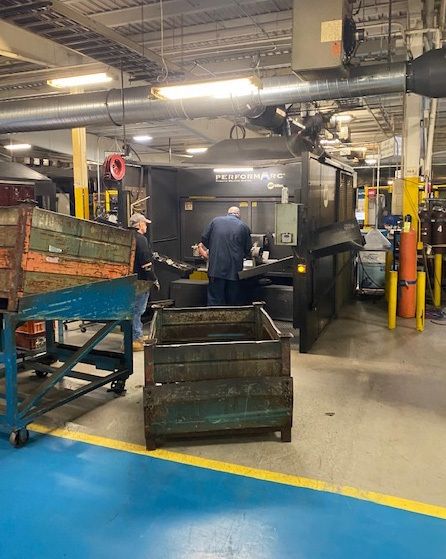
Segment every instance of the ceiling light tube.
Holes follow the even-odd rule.
[[[206,153],[208,149],[207,147],[192,147],[186,149],[186,153],[194,155]]]
[[[140,143],[151,142],[149,141],[153,140],[153,137],[149,135],[137,135],[133,136],[133,138],[134,141]]]
[[[112,77],[105,73],[94,73],[96,74],[91,74],[51,79],[47,81],[47,84],[53,87],[58,88],[73,88],[99,84],[106,83],[112,81]]]
[[[224,99],[233,96],[246,95],[258,92],[259,86],[259,81],[254,78],[240,78],[236,79],[207,82],[183,84],[172,86],[156,87],[152,88],[152,94],[157,98],[174,100],[204,97],[211,97],[215,99]]]
[[[4,145],[4,148],[10,151],[24,151],[29,149],[32,147],[31,144],[23,143],[21,144],[12,144]]]
[[[350,123],[353,119],[353,116],[349,114],[337,114],[332,118],[338,123],[346,124]]]

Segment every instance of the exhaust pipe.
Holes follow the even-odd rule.
[[[178,100],[150,99],[151,87],[128,88],[123,91],[124,109],[121,90],[59,96],[33,100],[7,101],[0,103],[0,133],[50,130],[97,125],[122,125],[124,111],[126,123],[150,122],[181,119],[186,120],[204,117],[256,117],[267,107],[293,103],[401,93],[408,91],[431,97],[446,97],[446,49],[436,49],[426,53],[411,62],[395,65],[383,70],[370,67],[367,75],[353,75],[346,79],[322,80],[310,82],[302,82],[295,76],[264,78],[260,89],[254,93],[233,96],[227,99],[216,99],[208,97]]]

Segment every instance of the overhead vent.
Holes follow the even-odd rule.
[[[353,0],[294,0],[293,7],[292,69],[307,79],[316,79],[322,77],[338,77],[346,74],[346,66],[356,47],[356,28],[353,19]]]

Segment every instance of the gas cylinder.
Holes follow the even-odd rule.
[[[433,220],[432,229],[432,245],[446,245],[446,208],[441,207],[437,206],[432,213]],[[439,247],[434,249],[437,254],[446,254],[446,246],[444,247]]]
[[[412,318],[416,316],[416,292],[417,270],[417,238],[415,230],[410,225],[410,228],[406,227],[404,231],[401,232],[399,262],[398,285],[398,303],[397,312],[398,316],[405,318]]]

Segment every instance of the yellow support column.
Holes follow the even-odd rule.
[[[434,259],[434,304],[437,308],[441,307],[442,283],[442,260],[443,254],[435,254]]]
[[[390,274],[393,261],[393,252],[389,250],[389,251],[386,252],[385,257],[385,298],[388,303],[389,300],[389,294],[390,278]]]
[[[398,271],[389,271],[389,289],[388,312],[388,329],[396,329],[397,298],[398,276]]]
[[[412,219],[412,228],[416,231],[418,239],[418,226],[419,194],[419,177],[408,177],[404,180],[403,203],[403,218],[408,214],[410,214]]]
[[[75,215],[79,218],[89,219],[90,215],[89,208],[88,171],[86,153],[86,128],[76,128],[72,130],[73,171],[74,187]]]
[[[416,306],[416,325],[417,331],[424,332],[425,324],[425,304],[426,282],[426,272],[417,272],[417,283]]]

